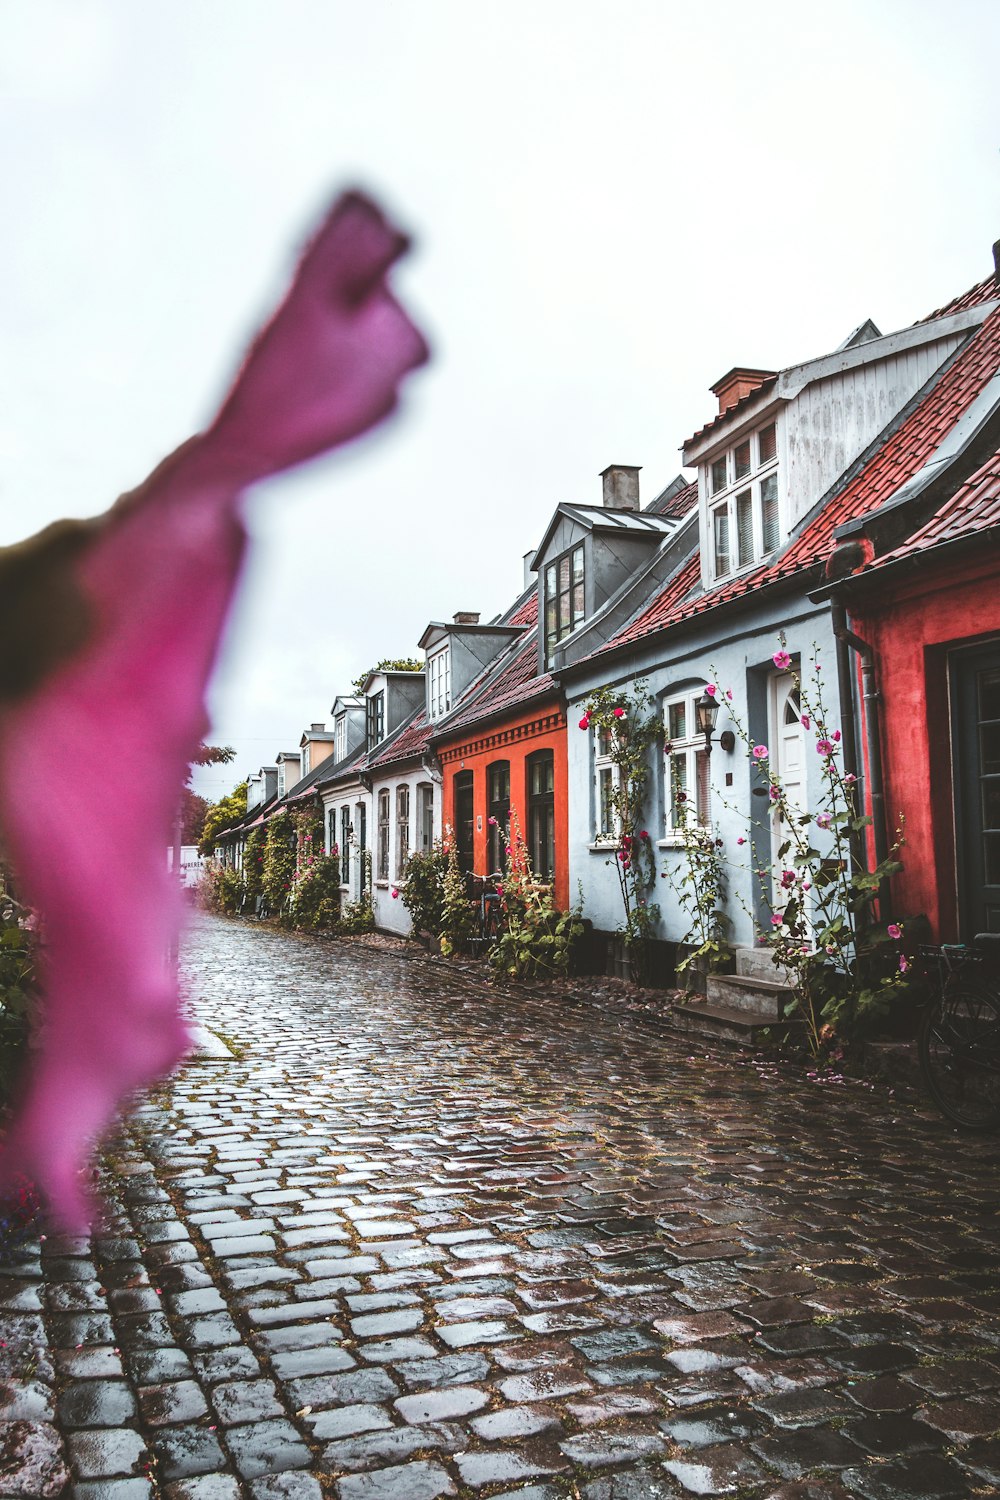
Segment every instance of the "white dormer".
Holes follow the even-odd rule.
[[[995,304],[981,304],[884,336],[868,319],[833,353],[778,372],[737,366],[711,388],[719,399],[719,413],[683,445],[683,463],[698,468],[702,579],[706,588],[753,568],[778,551],[819,502],[829,495],[857,461],[977,328]]]

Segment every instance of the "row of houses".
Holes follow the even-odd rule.
[[[793,803],[807,810],[821,802],[823,768],[801,702],[797,674],[815,656],[824,675],[827,719],[873,825],[873,858],[890,846],[899,814],[907,820],[903,867],[883,899],[882,919],[924,914],[941,941],[1000,926],[1000,259],[994,246],[994,273],[913,326],[886,335],[866,319],[834,351],[780,371],[736,365],[711,388],[718,406],[681,446],[683,473],[642,504],[639,467],[613,464],[602,474],[600,494],[558,504],[524,560],[524,589],[495,620],[464,612],[430,621],[419,641],[423,671],[373,670],[355,693],[335,697],[330,715],[250,779],[247,819],[219,842],[226,859],[237,864],[248,831],[283,807],[322,806],[327,850],[338,850],[344,899],[361,897],[369,867],[376,924],[406,934],[410,919],[397,894],[409,857],[451,830],[464,868],[481,874],[504,868],[503,829],[516,812],[537,874],[564,908],[578,895],[597,933],[612,934],[622,921],[618,882],[609,860],[608,781],[615,773],[600,734],[577,727],[588,699],[602,686],[624,693],[642,682],[662,716],[664,753],[657,753],[647,791],[646,821],[659,866],[668,877],[682,856],[683,816],[711,829],[730,860],[727,902],[731,939],[738,950],[757,944],[782,896],[769,872],[782,834],[761,806],[757,773],[736,727],[766,747]],[[664,960],[689,925],[668,879],[658,889]],[[715,683],[720,712],[709,736],[698,725],[698,704]]]

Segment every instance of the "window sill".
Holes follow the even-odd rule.
[[[390,887],[390,882],[387,880],[376,880],[374,883],[375,888],[381,890],[388,890]]]
[[[668,834],[656,841],[656,847],[659,849],[681,849],[684,845],[683,835],[679,833]],[[715,837],[714,830],[710,827],[705,827],[703,831]]]
[[[590,853],[614,854],[618,848],[617,841],[609,839],[604,840],[596,840],[588,844],[588,849]]]

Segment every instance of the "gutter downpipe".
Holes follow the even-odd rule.
[[[889,856],[885,816],[885,800],[881,751],[881,727],[880,696],[877,685],[874,649],[848,627],[845,606],[834,599],[831,603],[833,633],[837,641],[838,682],[845,739],[845,769],[857,775],[855,746],[856,724],[852,675],[848,650],[860,656],[868,774],[868,793],[871,809],[876,864],[881,865]],[[884,923],[891,919],[889,880],[884,877],[879,884],[879,916]],[[857,856],[861,854],[862,842],[860,834],[857,838]],[[854,764],[848,766],[848,747]],[[852,838],[852,855],[856,850]]]

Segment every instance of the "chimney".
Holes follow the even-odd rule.
[[[720,415],[729,410],[745,397],[758,388],[766,381],[774,377],[777,372],[747,367],[735,367],[709,388],[718,398]]]
[[[453,623],[456,625],[478,625],[480,618],[480,612],[458,611],[453,616]]]
[[[534,571],[530,565],[535,554],[535,549],[529,549],[523,556],[523,588],[526,592],[532,585],[532,577]]]
[[[605,509],[639,511],[639,474],[641,466],[609,465],[601,474],[603,485],[603,505]]]
[[[314,722],[310,724],[310,732],[325,732],[325,721],[320,722]]]

